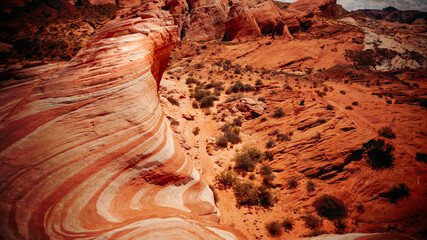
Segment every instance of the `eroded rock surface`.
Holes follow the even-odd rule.
[[[47,65],[24,69],[25,73],[6,81],[1,82],[0,95],[1,106],[0,179],[0,231],[2,239],[149,239],[153,238],[168,239],[233,239],[244,238],[240,233],[217,224],[219,214],[215,205],[212,192],[183,152],[174,136],[159,104],[157,89],[171,50],[177,41],[178,31],[170,14],[160,10],[144,11],[136,10],[121,19],[109,23],[91,37],[87,45],[69,62],[62,65]]]

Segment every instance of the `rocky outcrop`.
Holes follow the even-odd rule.
[[[178,31],[170,14],[160,10],[144,11],[135,10],[121,19],[111,22],[93,35],[86,46],[69,62],[62,65],[39,66],[25,69],[18,79],[12,69],[12,79],[1,82],[0,93],[1,108],[0,139],[0,215],[0,239],[84,239],[88,238],[111,239],[171,239],[233,239],[244,238],[241,234],[217,224],[219,214],[215,206],[212,192],[183,152],[174,136],[159,104],[157,89],[171,50],[177,41]]]
[[[308,15],[312,14],[331,18],[331,17],[335,17],[336,13],[336,0],[322,0],[318,1],[304,0],[298,0],[290,5],[288,8],[289,11],[293,11],[302,13],[306,13]]]
[[[182,38],[188,40],[205,40],[219,38],[226,40],[238,40],[252,38],[260,36],[260,33],[265,34],[283,35],[289,37],[288,31],[280,9],[270,0],[265,1],[255,0],[240,1],[224,0],[218,0],[207,3],[204,1],[198,0],[190,3],[191,13],[189,17],[185,20],[182,31]]]

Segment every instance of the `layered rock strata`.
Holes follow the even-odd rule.
[[[241,234],[217,224],[219,214],[215,205],[212,192],[183,152],[174,136],[159,104],[157,89],[171,50],[178,39],[178,30],[170,14],[160,10],[142,12],[135,10],[123,19],[109,23],[93,35],[88,44],[67,64],[40,66],[16,72],[11,80],[1,82],[0,93],[1,109],[0,140],[0,239],[127,239],[235,239],[244,238]]]

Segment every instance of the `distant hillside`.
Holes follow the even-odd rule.
[[[427,13],[419,11],[411,10],[402,11],[397,9],[393,7],[388,7],[381,10],[361,10],[353,11],[357,13],[362,13],[368,17],[370,17],[379,20],[383,20],[391,22],[395,22],[411,24],[412,23],[418,19],[423,19],[427,21]]]

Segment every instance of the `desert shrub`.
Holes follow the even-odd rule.
[[[270,161],[274,159],[274,154],[270,151],[265,151],[264,154],[264,156],[266,160],[270,160]]]
[[[355,101],[353,102],[352,103],[353,106],[358,106],[360,104],[356,101]]]
[[[278,93],[274,90],[273,89],[270,93],[270,95],[276,95]]]
[[[268,186],[269,186],[271,181],[274,180],[275,176],[272,172],[270,167],[266,165],[265,165],[261,167],[260,174],[262,175],[264,184]]]
[[[334,109],[333,105],[329,104],[326,106],[327,111],[328,110],[334,110]]]
[[[234,193],[236,197],[237,202],[241,205],[258,205],[258,201],[257,190],[255,186],[252,183],[248,182],[240,182],[238,183],[237,183],[234,189]]]
[[[344,95],[346,94],[346,91],[342,90],[339,92]]]
[[[245,87],[243,83],[239,81],[238,80],[235,84],[230,87],[231,91],[235,93],[242,92],[246,91],[245,90]]]
[[[226,132],[224,136],[227,138],[228,142],[233,143],[231,144],[236,144],[241,142],[241,139],[238,133],[237,134],[233,132]]]
[[[236,161],[235,168],[247,171],[253,171],[255,167],[255,164],[260,161],[263,156],[263,152],[256,147],[250,146],[244,146],[241,150],[237,152],[234,158],[235,163]]]
[[[285,229],[292,230],[293,226],[293,223],[294,219],[290,216],[286,216],[288,217],[285,217],[282,223],[282,225]]]
[[[258,148],[254,146],[244,146],[242,149],[243,152],[249,155],[251,159],[252,159],[256,162],[258,162],[262,159],[263,155],[263,152]]]
[[[263,84],[262,80],[258,79],[257,81],[256,79],[256,85],[259,86]]]
[[[276,200],[270,190],[265,186],[261,186],[256,189],[257,191],[258,205],[265,207],[275,206],[274,205],[274,204],[276,201]]]
[[[253,67],[248,65],[245,66],[245,71],[252,71],[253,69]]]
[[[309,214],[302,217],[305,222],[306,227],[311,228],[309,229],[314,229],[322,226],[323,224],[322,219],[319,218],[311,214]]]
[[[208,143],[206,146],[206,151],[208,155],[212,155],[213,153],[213,144],[212,143]]]
[[[265,226],[268,231],[270,235],[275,236],[280,236],[282,233],[282,227],[280,223],[276,221],[271,221],[273,222],[268,222]]]
[[[262,102],[266,102],[266,99],[263,97],[261,97],[257,99],[258,101]]]
[[[273,140],[269,140],[266,144],[266,148],[270,148],[274,146],[275,145],[275,141]]]
[[[249,84],[245,84],[244,89],[244,91],[249,92],[250,91],[254,91],[254,88]]]
[[[325,96],[326,94],[326,92],[321,91],[317,90],[315,91],[318,96],[321,97]]]
[[[222,135],[222,136],[217,137],[216,142],[216,144],[218,147],[225,148],[228,146],[228,138],[226,136]]]
[[[285,114],[282,108],[277,108],[274,110],[273,117],[276,118],[280,118],[284,116]]]
[[[268,175],[272,174],[272,171],[270,166],[265,165],[261,167],[260,172],[261,175]]]
[[[351,106],[346,106],[345,109],[349,110],[353,110],[353,107]]]
[[[284,134],[282,133],[276,135],[276,140],[279,141],[290,141],[291,139],[291,137],[293,133],[291,135],[291,132],[289,132]]]
[[[234,119],[232,124],[230,125],[235,126],[242,126],[242,117],[238,117]]]
[[[297,187],[298,186],[298,182],[295,178],[291,178],[293,179],[288,180],[288,187],[289,189],[293,189]]]
[[[186,84],[196,84],[200,82],[196,79],[192,77],[188,77],[186,80]]]
[[[388,192],[382,193],[378,196],[390,199],[388,200],[392,203],[394,203],[401,199],[406,198],[404,197],[409,197],[410,193],[410,189],[407,187],[405,183],[401,183],[398,187],[396,186],[395,186],[390,190]]]
[[[364,212],[364,208],[363,204],[360,203],[355,206],[357,207],[355,207],[358,212],[363,213]]]
[[[321,137],[321,133],[320,132],[316,132],[316,134],[312,137],[315,139],[320,139]]]
[[[334,225],[337,229],[337,233],[343,233],[347,227],[345,223],[346,222],[341,221],[343,220],[337,220],[339,221],[335,221],[334,224]]]
[[[379,135],[386,138],[390,138],[392,139],[396,138],[396,136],[391,127],[387,126],[386,126],[382,127],[382,128],[378,130]]]
[[[197,88],[196,89],[193,95],[191,96],[193,97],[198,101],[200,102],[203,98],[209,97],[211,95],[210,91],[207,91],[201,90]]]
[[[255,161],[246,153],[237,153],[237,154],[234,159],[236,163],[235,164],[235,168],[247,171],[253,171],[255,168]]]
[[[235,184],[237,180],[237,177],[234,171],[230,170],[224,170],[215,176],[215,179],[226,188],[231,186]]]
[[[201,108],[212,107],[214,105],[214,101],[213,98],[209,97],[206,97],[202,98],[200,102],[200,106]]]
[[[317,123],[323,124],[327,122],[327,120],[323,118],[319,118],[317,121]]]
[[[256,178],[255,174],[251,173],[253,174],[250,174],[248,178],[251,180],[254,180]]]
[[[176,99],[172,97],[168,97],[167,100],[173,105],[179,106],[179,103],[177,99],[176,101]]]
[[[262,117],[260,120],[260,122],[264,122],[268,120],[267,119],[266,117]]]
[[[200,130],[200,128],[199,127],[197,127],[193,128],[193,131],[192,131],[194,135],[198,136],[197,135],[199,134]]]
[[[394,148],[391,144],[386,144],[383,139],[380,139],[376,140],[371,140],[363,145],[364,148],[367,153],[368,157],[367,163],[371,164],[372,169],[380,169],[389,168],[393,166],[394,158],[392,154]]]
[[[312,192],[314,191],[316,186],[314,182],[310,180],[309,180],[306,185],[306,186],[308,192]]]
[[[344,218],[346,216],[347,212],[346,208],[343,202],[339,199],[333,196],[326,194],[323,195],[315,199],[313,205],[316,209],[319,215],[328,219],[331,220]]]
[[[274,135],[276,135],[280,132],[278,131],[280,130],[276,129],[274,130],[268,134],[269,136]]]
[[[417,154],[416,152],[416,160],[420,162],[427,163],[427,154],[418,152]]]

